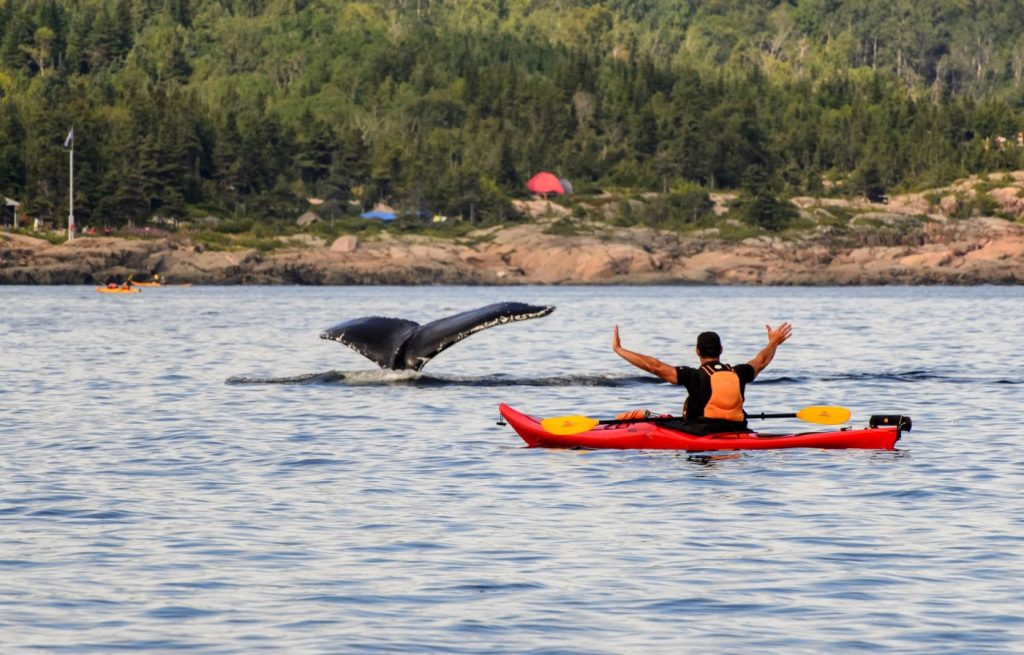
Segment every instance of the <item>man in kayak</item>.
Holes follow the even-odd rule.
[[[621,346],[618,325],[614,328],[612,345],[613,351],[630,363],[672,384],[685,386],[688,395],[683,407],[684,420],[675,425],[667,425],[694,434],[710,434],[724,432],[748,432],[743,405],[745,386],[754,379],[774,358],[777,348],[791,336],[791,324],[786,321],[776,328],[767,325],[768,344],[748,363],[732,366],[721,362],[720,357],[723,351],[719,335],[714,332],[703,332],[697,337],[696,352],[701,367],[695,368],[685,366],[673,367],[653,357],[630,351]]]

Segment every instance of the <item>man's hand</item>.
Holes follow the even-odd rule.
[[[792,331],[791,323],[784,322],[777,328],[773,329],[770,325],[766,325],[769,344],[777,347],[790,338]]]
[[[773,360],[777,347],[790,338],[792,331],[791,323],[785,322],[776,328],[766,325],[768,340],[767,345],[748,363],[755,369],[755,375],[763,370]]]
[[[651,373],[672,384],[678,384],[677,372],[675,368],[653,357],[630,351],[621,346],[618,325],[616,324],[613,331],[612,348],[614,352],[633,365]]]

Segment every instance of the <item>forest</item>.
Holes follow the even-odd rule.
[[[538,170],[548,170],[572,181],[577,193],[663,193],[665,220],[691,221],[705,211],[707,192],[724,189],[742,191],[750,220],[772,230],[786,218],[780,197],[840,194],[881,198],[885,193],[938,186],[968,174],[1024,167],[1024,0],[366,0],[0,0],[0,194],[22,202],[21,213],[63,224],[68,207],[68,133],[74,128],[75,214],[79,224],[114,226],[213,216],[269,223],[294,220],[316,197],[320,214],[353,215],[382,201],[407,214],[438,212],[484,224],[514,219],[509,200],[527,195],[525,181]]]

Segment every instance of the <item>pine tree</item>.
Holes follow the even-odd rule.
[[[497,182],[501,187],[514,193],[522,189],[524,186],[523,180],[516,167],[515,157],[509,138],[504,138],[501,142],[499,156]]]
[[[326,178],[330,173],[334,157],[334,152],[337,146],[335,134],[327,123],[315,118],[308,109],[303,115],[300,125],[295,163],[298,169],[298,175],[306,184],[310,190],[315,191],[319,182]]]
[[[777,231],[785,227],[796,214],[795,208],[787,202],[780,199],[777,194],[778,183],[764,166],[755,164],[749,167],[744,177],[744,186],[741,210],[746,221],[770,231]]]
[[[187,27],[190,23],[190,5],[189,0],[164,0],[164,13],[176,24]]]
[[[0,142],[0,196],[6,195],[19,198],[23,193],[26,181],[24,157],[24,149],[26,134],[17,106],[12,101],[0,99],[0,135],[4,135]]]
[[[12,14],[7,25],[3,42],[0,46],[0,60],[5,68],[12,71],[29,69],[32,65],[32,61],[26,50],[33,47],[35,26],[24,11],[17,11],[12,9]],[[14,3],[7,3],[13,7]]]

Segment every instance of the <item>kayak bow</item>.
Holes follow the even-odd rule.
[[[838,430],[787,434],[733,433],[704,436],[691,435],[650,422],[604,425],[573,435],[556,435],[544,429],[539,420],[502,403],[499,407],[500,414],[530,447],[609,449],[663,449],[693,451],[750,450],[789,448],[864,449],[893,450],[903,429],[910,430],[909,417],[889,416],[872,417],[869,427],[859,429],[847,428]]]

